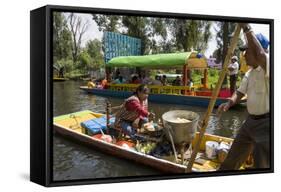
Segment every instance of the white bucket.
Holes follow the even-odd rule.
[[[219,143],[214,141],[207,141],[206,144],[206,150],[205,150],[207,158],[211,159],[215,159],[217,156],[217,148],[219,147]]]

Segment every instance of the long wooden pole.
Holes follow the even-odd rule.
[[[230,43],[230,46],[228,50],[223,64],[221,73],[218,81],[214,90],[213,90],[211,99],[208,106],[207,112],[205,113],[199,134],[199,138],[194,147],[191,157],[187,166],[186,172],[188,173],[192,171],[192,167],[200,147],[200,145],[208,124],[209,118],[212,112],[215,105],[216,101],[218,95],[227,71],[228,64],[230,63],[230,59],[234,52],[235,48],[237,45],[239,37],[241,31],[241,27],[237,24],[236,27],[234,34]]]

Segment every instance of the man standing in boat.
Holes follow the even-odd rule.
[[[122,132],[134,139],[134,135],[137,133],[137,129],[141,127],[141,125],[148,122],[148,117],[154,117],[153,113],[148,112],[148,101],[149,89],[146,85],[142,84],[138,86],[135,92],[132,96],[125,100],[125,101],[122,105],[121,109],[117,112],[116,116],[115,125],[116,127],[121,128]]]
[[[239,67],[238,61],[238,57],[237,56],[232,56],[231,61],[231,62],[228,67],[230,80],[230,89],[231,95],[235,92],[236,88],[236,83],[238,75]]]
[[[220,170],[238,170],[245,161],[251,152],[253,154],[254,162],[254,168],[270,168],[270,119],[269,96],[269,57],[267,53],[269,42],[265,36],[261,35],[258,36],[254,34],[249,24],[240,24],[242,28],[248,43],[244,53],[247,65],[251,67],[251,68],[245,75],[238,89],[234,93],[227,103],[221,104],[218,109],[218,112],[225,111],[240,101],[243,96],[247,94],[247,109],[249,114],[246,120],[240,129],[239,132],[234,141],[226,159],[221,165]]]

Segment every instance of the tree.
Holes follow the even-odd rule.
[[[65,17],[62,13],[56,12],[54,12],[53,17],[53,52],[54,64],[56,64],[61,60],[65,60],[69,59],[70,56],[71,58],[71,44],[72,42],[71,33],[68,28],[67,26],[67,22]]]
[[[84,34],[87,30],[88,26],[88,22],[83,23],[81,18],[73,13],[70,13],[69,18],[68,16],[69,25],[72,36],[72,53],[73,63],[76,64],[77,64],[78,58],[81,50],[81,46],[82,38]]]
[[[142,55],[145,54],[146,49],[146,45],[150,42],[149,37],[152,35],[148,33],[148,27],[149,21],[147,17],[139,17],[127,16],[123,16],[122,19],[122,24],[127,30],[125,33],[127,35],[141,39],[141,53]],[[124,31],[122,32],[124,33]]]
[[[97,15],[93,15],[93,18],[99,27],[99,31],[111,31],[120,33],[141,39],[142,44],[141,49],[141,54],[161,53],[174,52],[178,50],[190,51],[193,49],[200,51],[204,51],[207,49],[208,41],[210,40],[211,36],[210,30],[211,22],[207,21],[202,21],[178,19],[170,19],[149,17],[127,16],[115,16]],[[169,36],[168,34],[172,34]]]
[[[89,55],[91,58],[91,66],[89,67],[97,69],[101,67],[104,63],[104,61],[102,51],[102,43],[98,39],[94,39],[87,42],[86,46],[86,50]]]
[[[79,55],[79,69],[86,71],[88,71],[90,67],[91,62],[91,58],[88,52],[86,51],[82,51]]]
[[[175,43],[178,50],[189,51],[193,49],[204,52],[207,49],[208,43],[211,37],[210,29],[211,25],[210,21],[193,20],[177,19],[167,19],[166,22],[174,38]]]
[[[163,51],[162,46],[167,39],[167,31],[166,24],[162,18],[156,18],[128,16],[117,16],[103,15],[93,14],[93,19],[97,24],[99,28],[99,31],[108,31],[115,32],[130,36],[141,39],[142,44],[141,47],[141,54],[147,54],[151,52],[153,53]],[[157,43],[156,39],[160,37],[163,39],[160,43]],[[166,41],[169,42],[171,41]]]
[[[227,53],[231,38],[235,29],[236,23],[228,22],[217,22],[216,24],[218,29],[216,29],[217,33],[216,38],[217,44],[217,48],[214,52],[212,56],[216,58],[217,63],[222,63],[222,65],[224,61]],[[238,42],[238,46],[234,51],[234,55],[238,56],[239,59],[239,51],[238,47],[243,43],[241,39],[239,39]],[[227,75],[225,78],[222,86],[226,86],[227,84]]]
[[[121,16],[108,15],[92,14],[93,18],[93,19],[97,24],[99,28],[99,31],[106,31],[117,32],[121,33],[120,32],[118,29],[119,24]]]
[[[218,63],[221,62],[223,62],[227,53],[228,48],[230,43],[230,40],[232,36],[235,29],[236,23],[228,22],[217,22],[216,25],[216,29],[217,35],[216,33],[217,49],[214,51],[213,56],[214,57],[215,57]],[[240,37],[240,39],[238,41],[238,45],[239,46],[235,49],[234,54],[239,57],[239,50],[238,48],[241,44],[242,46],[243,42]]]

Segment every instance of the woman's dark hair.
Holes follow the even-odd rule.
[[[132,79],[132,81],[134,81],[138,79],[138,77],[137,76],[133,76]]]
[[[137,87],[135,92],[133,93],[136,94],[139,92],[143,92],[141,93],[148,92],[149,92],[149,89],[146,84],[142,84]]]

